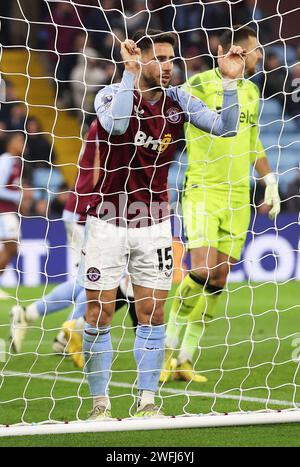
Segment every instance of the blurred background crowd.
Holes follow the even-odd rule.
[[[268,10],[267,2],[252,0],[241,0],[230,4],[226,1],[158,0],[83,0],[72,3],[68,1],[54,2],[35,0],[29,2],[21,1],[0,2],[1,31],[0,42],[4,48],[25,44],[32,50],[47,51],[46,65],[50,83],[56,87],[57,98],[56,103],[59,108],[73,110],[83,130],[95,117],[93,103],[95,94],[105,85],[119,80],[122,72],[122,66],[119,52],[120,42],[131,35],[138,29],[153,28],[176,32],[178,36],[178,48],[172,85],[181,85],[190,75],[213,68],[220,34],[233,24],[246,24],[256,29],[263,51],[264,60],[253,79],[260,88],[262,97],[261,137],[274,170],[281,173],[280,182],[283,202],[282,211],[300,211],[299,189],[300,185],[299,165],[300,143],[300,106],[295,96],[300,85],[300,36],[293,34],[295,18],[288,23],[289,38],[283,40],[279,17]],[[55,148],[37,118],[28,118],[24,102],[18,101],[16,89],[7,76],[2,76],[5,98],[1,99],[0,124],[0,152],[5,152],[5,135],[7,130],[26,131],[25,162],[23,176],[27,183],[36,188],[35,202],[31,212],[50,217],[59,217],[65,200],[67,187],[62,175],[57,166]],[[181,189],[182,177],[178,178],[178,170],[183,171],[185,164],[184,148],[178,147],[178,157],[170,172],[170,187]],[[263,189],[258,181],[252,195],[253,204],[260,212],[264,212]],[[22,13],[17,5],[22,5]]]

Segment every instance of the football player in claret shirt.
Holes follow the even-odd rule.
[[[53,351],[59,354],[67,351],[77,367],[83,367],[82,350],[82,331],[86,306],[86,290],[78,284],[75,279],[71,279],[53,288],[50,293],[24,308],[20,305],[15,305],[11,311],[11,333],[10,338],[14,352],[19,353],[22,349],[22,345],[28,327],[35,321],[48,314],[56,312],[69,307],[74,302],[74,306],[62,328],[56,337],[53,346]],[[78,264],[83,241],[86,212],[89,196],[93,193],[98,174],[99,158],[97,139],[97,121],[95,120],[91,125],[85,137],[85,143],[82,150],[79,163],[79,173],[73,189],[70,194],[64,210],[63,217],[67,233],[68,243],[75,253]],[[135,330],[137,324],[134,303],[130,294],[130,287],[126,287],[126,278],[123,278],[118,291],[116,305],[117,310],[127,304],[132,322],[132,326]]]
[[[2,274],[9,263],[16,255],[18,251],[18,245],[21,236],[20,227],[20,220],[19,215],[24,207],[32,201],[32,191],[27,188],[22,189],[20,179],[22,168],[22,163],[21,158],[24,147],[24,135],[20,132],[12,132],[7,135],[5,142],[6,150],[0,157],[0,242],[2,247],[0,253],[0,274]],[[0,290],[0,296],[3,293],[3,298],[7,298],[7,295]]]
[[[138,323],[134,348],[134,355],[137,367],[137,383],[138,395],[137,416],[160,416],[160,407],[155,406],[155,396],[164,357],[164,304],[172,282],[172,236],[168,209],[167,180],[168,172],[184,122],[190,121],[197,127],[214,135],[228,137],[236,135],[238,125],[239,113],[235,79],[243,73],[243,48],[233,45],[225,56],[219,46],[219,67],[223,78],[224,98],[221,112],[212,111],[200,100],[177,88],[169,87],[172,77],[176,40],[172,34],[149,30],[146,35],[138,31],[132,39],[121,42],[121,54],[125,69],[120,83],[107,86],[98,93],[95,100],[95,108],[98,119],[98,132],[100,157],[100,176],[94,191],[99,193],[90,199],[79,277],[86,290],[88,303],[83,343],[85,358],[85,369],[93,402],[90,420],[97,420],[110,416],[109,385],[113,353],[110,332],[110,325],[114,311],[117,289],[126,266],[132,280]]]

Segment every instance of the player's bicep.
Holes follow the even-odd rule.
[[[111,107],[113,101],[114,93],[112,89],[105,89],[97,93],[95,100],[95,110],[97,115],[99,119],[100,120],[103,115],[106,114]]]
[[[117,85],[111,85],[106,87],[97,94],[95,101],[95,109],[101,125],[106,131],[108,133],[114,135],[123,135],[126,131],[129,125],[131,115],[133,106],[134,74],[124,72],[121,82]]]
[[[102,127],[109,133],[113,130],[113,120],[111,111],[114,97],[113,89],[109,87],[101,91],[96,95],[95,102],[95,110],[99,121]]]

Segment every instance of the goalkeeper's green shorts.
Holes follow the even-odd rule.
[[[182,200],[182,204],[184,225],[188,248],[191,249],[206,246],[215,248],[219,251],[237,260],[240,259],[243,247],[245,242],[250,220],[250,212],[249,193],[242,194],[239,198],[236,193],[234,197],[228,192],[221,193],[214,190],[203,189],[199,186],[186,187]]]

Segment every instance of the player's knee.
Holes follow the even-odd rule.
[[[93,301],[88,303],[87,307],[86,316],[87,322],[93,326],[97,327],[102,326],[106,326],[110,324],[112,318],[113,312],[113,308],[111,304],[105,303],[101,303],[97,301]]]
[[[227,273],[224,272],[217,269],[212,269],[210,274],[209,277],[209,284],[211,284],[211,285],[219,288],[223,288],[225,286],[227,278]]]
[[[17,255],[18,249],[17,242],[13,241],[10,241],[5,244],[4,248],[8,256],[10,256],[12,258]]]
[[[209,284],[210,283],[213,286],[218,287],[216,288],[223,289],[225,287],[226,281],[226,277],[225,279],[223,278],[219,278],[215,280],[210,280]]]
[[[155,305],[149,305],[145,307],[144,307],[143,311],[139,316],[139,320],[140,324],[147,325],[160,325],[164,324],[164,309],[162,304],[158,303]]]
[[[163,307],[156,310],[151,319],[151,322],[148,324],[156,325],[160,325],[164,324],[164,312]]]
[[[199,267],[198,269],[194,270],[193,271],[193,275],[200,279],[202,283],[203,282],[208,282],[210,276],[210,272],[209,268],[205,267]]]
[[[220,287],[223,287],[225,284],[224,278],[220,275],[216,274],[211,274],[209,278],[209,283],[212,285]]]

